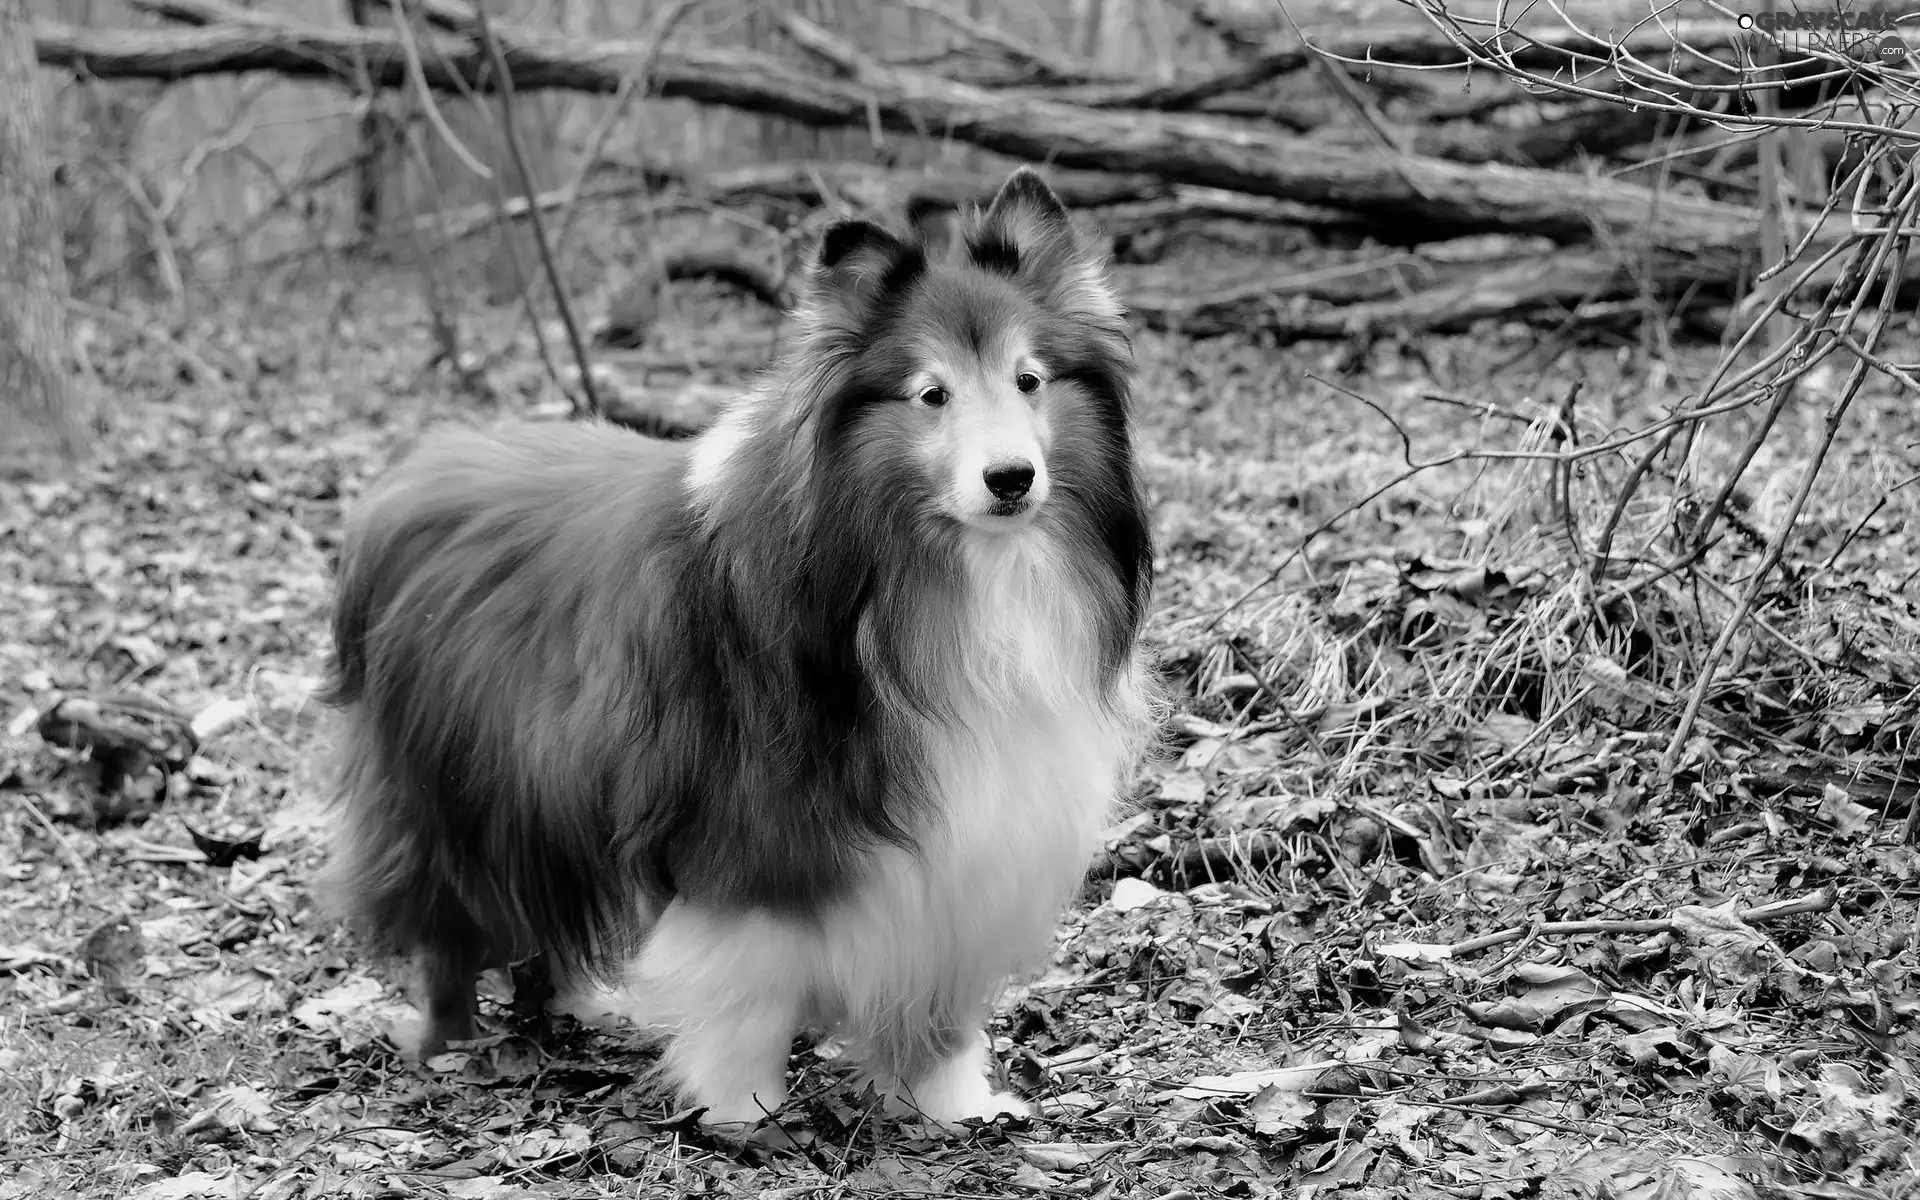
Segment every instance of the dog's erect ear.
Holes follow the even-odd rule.
[[[866,220],[846,220],[833,224],[823,235],[816,262],[815,281],[817,289],[851,299],[871,294],[909,249],[901,239],[880,226]]]
[[[1073,226],[1065,205],[1037,171],[1024,165],[1009,176],[966,241],[973,265],[1026,285],[1038,300],[1065,316],[1089,320],[1110,327],[1121,323],[1122,306],[1107,276],[1103,257],[1087,248]]]
[[[1042,229],[1059,229],[1072,236],[1066,207],[1038,171],[1029,166],[1022,166],[1014,171],[1004,183],[987,210],[986,222],[990,225],[999,225],[1013,233],[1023,228]]]
[[[901,242],[892,233],[869,221],[850,219],[837,222],[828,228],[822,238],[816,263],[822,271],[858,270],[869,261],[891,261],[901,248]]]
[[[889,277],[910,254],[910,249],[898,236],[869,221],[853,219],[836,222],[823,234],[808,282],[805,306],[821,319],[833,314],[856,317],[883,287]]]

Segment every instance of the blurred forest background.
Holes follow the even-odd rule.
[[[164,83],[60,77],[51,109],[68,224],[66,258],[79,293],[107,283],[170,287],[169,271],[203,281],[229,278],[320,250],[340,250],[442,210],[492,204],[497,195],[467,164],[476,159],[513,193],[519,185],[495,103],[443,94],[436,107],[469,159],[436,135],[409,137],[400,127],[421,121],[417,99],[402,92],[350,95],[334,82],[298,82],[263,73]],[[830,27],[861,49],[890,61],[936,65],[969,40],[951,19],[957,15],[1044,59],[1083,65],[1090,73],[1170,82],[1178,69],[1217,66],[1229,60],[1223,41],[1164,0],[790,0],[712,0],[694,5],[592,0],[516,0],[489,7],[494,21],[578,38],[667,39],[665,44],[745,48],[807,64],[777,20],[787,10]],[[555,90],[526,95],[515,116],[538,192],[575,185],[592,154],[598,178],[651,165],[692,164],[715,170],[762,162],[820,160],[907,166],[936,164],[995,172],[967,145],[933,138],[876,137],[867,130],[822,130],[784,119],[656,97],[590,95]],[[119,31],[166,26],[164,7],[111,0],[29,0],[28,13],[90,29]],[[394,9],[384,0],[265,0],[245,6],[253,15],[287,15],[315,25],[394,28]],[[582,255],[607,256],[613,248],[587,245]],[[434,27],[412,6],[422,37]],[[1324,16],[1365,12],[1360,4]]]
[[[1909,15],[1897,5],[1377,0],[499,0],[480,13],[462,0],[0,0],[0,16],[25,12],[45,108],[56,233],[70,283],[57,367],[87,412],[85,456],[23,479],[0,473],[0,1198],[801,1196],[1855,1198],[1920,1195],[1920,774],[1920,333],[1908,253],[1920,225],[1920,23],[1866,34],[1826,18]],[[1178,699],[1130,814],[1112,828],[1046,973],[1011,990],[995,1014],[995,1057],[1044,1115],[958,1139],[876,1118],[827,1054],[796,1053],[793,1121],[819,1137],[804,1154],[766,1159],[710,1143],[648,1085],[643,1048],[525,1010],[505,980],[488,993],[489,1038],[418,1070],[392,1052],[403,991],[314,909],[306,885],[322,856],[328,603],[343,514],[395,456],[433,425],[605,414],[653,435],[692,434],[768,360],[811,236],[839,215],[931,222],[987,197],[1015,162],[1035,161],[1112,255],[1140,356],[1139,457],[1154,507],[1157,595],[1148,630]]]

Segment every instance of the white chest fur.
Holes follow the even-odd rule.
[[[853,898],[827,915],[818,932],[821,999],[849,1040],[858,1043],[872,1030],[887,1027],[901,1008],[966,1017],[1009,973],[1035,964],[1047,949],[1062,906],[1071,898],[1112,811],[1131,748],[1121,729],[1091,712],[1069,715],[1030,706],[977,715],[965,735],[946,740],[933,751],[942,811],[923,833],[919,854],[889,851]]]
[[[953,681],[954,719],[927,732],[938,805],[922,834],[920,854],[887,853],[855,898],[828,915],[818,932],[823,1006],[853,1043],[890,1024],[901,1009],[961,1015],[980,1004],[1006,976],[1043,958],[1062,907],[1070,899],[1109,820],[1136,751],[1145,710],[1135,672],[1123,680],[1119,705],[1100,703],[1095,631],[1076,582],[1059,569],[1060,557],[1041,536],[984,539],[968,546],[973,602],[962,677]]]

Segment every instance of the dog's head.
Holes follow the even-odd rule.
[[[986,209],[964,220],[959,237],[939,241],[899,235],[868,221],[845,221],[830,228],[822,239],[800,310],[800,337],[834,374],[819,431],[862,470],[899,484],[898,503],[915,505],[918,513],[989,535],[1017,530],[1040,518],[1075,475],[1103,475],[1083,459],[1126,455],[1124,414],[1133,362],[1121,309],[1103,262],[1074,231],[1063,203],[1035,171],[1023,167],[1012,174]]]

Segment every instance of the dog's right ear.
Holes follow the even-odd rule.
[[[838,221],[824,232],[809,282],[809,299],[813,308],[856,314],[863,312],[869,302],[887,286],[890,277],[911,254],[908,245],[888,230],[867,220]]]

